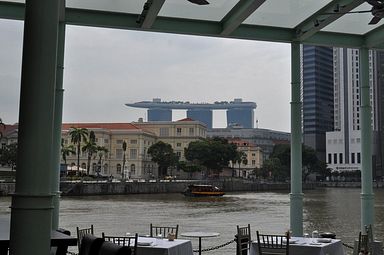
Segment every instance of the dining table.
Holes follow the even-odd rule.
[[[294,237],[289,238],[289,253],[296,255],[344,255],[345,253],[341,240],[337,239],[323,238],[314,238]],[[250,255],[259,255],[258,246],[258,241],[252,241],[250,248]]]
[[[188,255],[193,255],[192,244],[190,240],[179,239],[175,239],[172,241],[164,238],[142,237],[138,237],[137,246],[137,255],[181,255],[179,254]]]

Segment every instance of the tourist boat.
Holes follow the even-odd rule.
[[[225,193],[219,188],[215,186],[209,185],[200,185],[192,184],[194,185],[189,185],[182,193],[186,196],[200,197],[201,196],[223,196]]]

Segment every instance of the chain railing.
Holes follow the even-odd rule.
[[[223,244],[208,248],[204,249],[201,250],[201,252],[211,251],[217,249],[221,248],[235,242],[235,240],[231,240]],[[196,253],[200,251],[198,249],[194,249],[196,250],[194,250],[192,251]]]

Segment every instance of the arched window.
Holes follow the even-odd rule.
[[[71,165],[72,167],[77,165],[75,164],[77,163],[72,162]]]
[[[81,168],[86,169],[86,163],[82,163],[81,166]]]
[[[131,175],[135,175],[135,164],[131,164]]]
[[[117,174],[121,174],[121,164],[117,164],[116,167]]]
[[[108,173],[108,164],[104,164],[103,169],[103,173],[106,174]]]
[[[97,165],[98,164],[94,163],[92,165],[92,170],[93,172],[97,172]]]

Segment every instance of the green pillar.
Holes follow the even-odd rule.
[[[303,204],[302,181],[302,147],[301,143],[302,139],[301,114],[301,92],[300,59],[300,44],[295,42],[291,44],[291,80],[292,78],[291,87],[291,182],[290,205],[290,227],[293,236],[303,236]]]
[[[26,0],[23,47],[19,117],[18,152],[15,193],[12,197],[11,214],[10,245],[10,254],[15,255],[37,254],[46,255],[50,254],[50,240],[52,213],[52,196],[51,191],[52,169],[52,148],[54,103],[56,75],[56,64],[58,21],[58,0]]]
[[[59,229],[59,210],[60,206],[59,202],[60,198],[60,169],[61,147],[61,137],[62,119],[63,97],[64,90],[63,89],[63,82],[64,60],[65,38],[65,26],[64,19],[65,5],[65,1],[61,0],[60,21],[59,25],[58,44],[57,63],[56,86],[55,102],[54,121],[53,146],[52,178],[51,191],[54,196],[53,199],[53,208],[54,206],[52,217],[52,229]]]
[[[361,86],[360,91],[360,97],[361,103],[360,108],[361,124],[361,176],[362,180],[361,207],[361,230],[364,231],[364,227],[374,223],[374,198],[372,180],[372,130],[370,97],[369,74],[369,52],[367,48],[362,48],[360,51],[360,82]]]

